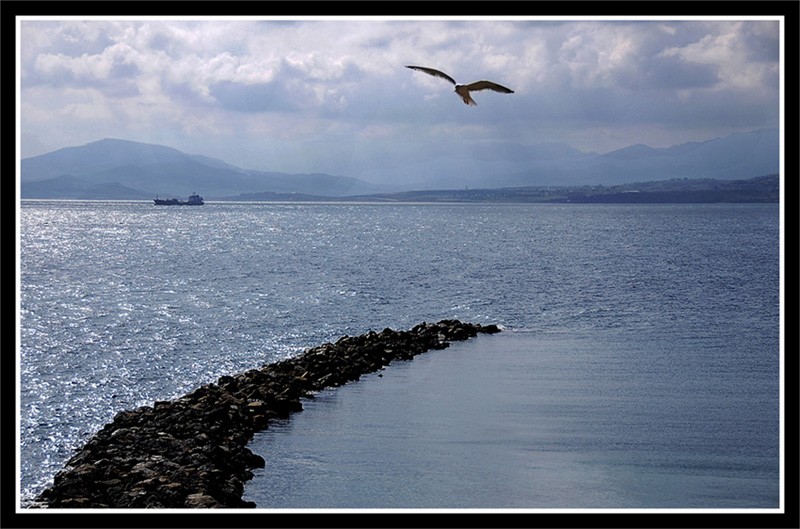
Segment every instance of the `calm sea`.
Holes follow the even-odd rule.
[[[247,484],[246,496],[265,508],[413,508],[574,507],[777,508],[779,504],[779,211],[777,205],[625,205],[207,204],[202,207],[157,207],[145,202],[24,201],[20,210],[20,485],[23,501],[40,493],[72,453],[120,411],[185,394],[203,383],[290,356],[337,337],[449,318],[502,325],[506,331],[431,352],[345,387],[321,393],[303,412],[255,437],[252,448],[266,458],[268,466]]]

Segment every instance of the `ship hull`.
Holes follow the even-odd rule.
[[[154,205],[181,206],[197,206],[204,205],[203,198],[198,195],[194,194],[189,197],[189,200],[185,201],[182,201],[175,198],[166,199],[162,199],[154,198]]]

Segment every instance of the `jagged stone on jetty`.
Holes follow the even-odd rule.
[[[443,320],[435,324],[421,323],[409,331],[384,330],[353,337],[345,336],[334,342],[308,349],[299,355],[233,376],[224,376],[178,399],[119,413],[67,462],[64,469],[55,475],[53,485],[40,494],[34,505],[45,508],[254,508],[255,503],[242,500],[245,482],[253,477],[252,469],[264,467],[265,461],[246,447],[255,432],[266,429],[271,420],[285,418],[302,409],[301,399],[312,397],[315,392],[356,380],[362,375],[380,370],[394,360],[409,359],[428,350],[446,348],[450,341],[465,340],[480,333],[500,332],[498,326],[463,323],[457,320]]]

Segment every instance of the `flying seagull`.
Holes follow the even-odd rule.
[[[441,71],[431,68],[419,66],[407,65],[406,67],[412,69],[421,71],[430,75],[443,78],[455,85],[455,91],[467,105],[477,106],[477,104],[470,95],[470,91],[477,91],[487,89],[503,93],[515,93],[510,89],[490,81],[484,80],[477,81],[466,85],[459,85],[453,78]]]

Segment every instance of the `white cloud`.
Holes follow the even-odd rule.
[[[257,145],[274,144],[262,161],[266,170],[272,164],[287,168],[293,161],[292,141],[335,145],[361,138],[370,149],[383,149],[385,159],[395,146],[437,143],[453,146],[491,138],[511,138],[523,144],[557,139],[585,149],[605,151],[649,138],[663,145],[777,123],[777,21],[683,21],[412,21],[188,21],[151,19],[140,21],[24,21],[22,27],[22,126],[26,144],[52,149],[106,137],[171,138],[178,149],[193,145],[192,151],[211,151],[225,143],[230,162],[236,162],[238,150],[256,161]],[[446,81],[403,68],[410,63],[440,68],[462,83],[487,78],[515,89],[515,94],[477,93],[478,108],[466,108]],[[318,170],[325,170],[323,157],[317,157]]]
[[[728,89],[745,90],[756,90],[762,86],[771,84],[769,79],[778,76],[778,63],[774,59],[766,62],[751,60],[752,35],[776,37],[772,30],[777,26],[761,23],[747,24],[742,21],[723,25],[724,30],[714,34],[708,34],[701,39],[681,47],[672,47],[664,50],[661,55],[679,57],[688,63],[711,65],[718,67],[719,84],[714,88],[719,91]]]

